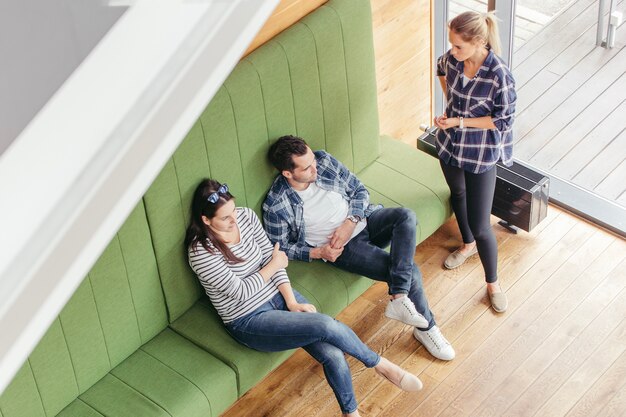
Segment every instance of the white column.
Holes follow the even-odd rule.
[[[511,69],[513,64],[513,45],[515,21],[515,8],[517,0],[489,0],[488,5],[488,11],[494,10],[499,20],[500,37],[502,48],[501,57]]]

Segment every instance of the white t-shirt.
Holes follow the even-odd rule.
[[[466,87],[470,80],[470,78],[469,78],[463,74],[462,75],[462,79],[463,87]]]
[[[296,191],[303,201],[304,217],[306,236],[305,240],[310,245],[314,247],[319,247],[323,246],[329,242],[329,237],[346,219],[349,213],[349,207],[348,203],[339,193],[332,191],[328,191],[318,187],[315,183],[311,183],[306,190],[300,191]],[[367,226],[364,219],[357,224],[350,240]]]

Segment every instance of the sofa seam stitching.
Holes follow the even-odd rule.
[[[92,409],[99,414],[104,417],[107,416],[102,412],[97,409],[97,408],[92,405],[88,403],[79,396],[76,399],[84,404],[88,407]]]
[[[72,368],[75,380],[76,387],[78,394],[76,395],[80,395],[80,386],[79,386],[77,374],[76,369],[72,355],[69,345],[62,322],[61,317],[61,313],[57,318],[63,338],[65,343]]]
[[[185,211],[182,207],[182,195],[180,185],[179,176],[176,163],[175,154],[173,154],[171,158],[175,176],[176,178],[176,186],[178,194],[179,200],[181,203],[180,208],[181,206],[181,214],[183,218],[184,222],[182,223],[186,224],[188,222],[185,218]],[[204,133],[203,131],[203,135],[204,137]]]
[[[203,141],[203,145],[205,152],[206,159],[208,167],[209,174],[212,175],[211,172],[211,165],[209,156],[209,152],[207,146],[207,138],[204,126],[204,122],[202,121],[202,117],[199,117],[199,122],[202,134]]]
[[[252,61],[247,57],[243,60],[250,65],[256,75],[258,81],[259,91],[261,96],[261,100],[263,103],[264,109],[265,111],[265,100],[263,92],[263,88],[260,75],[257,69],[254,65]],[[269,125],[267,119],[267,112],[263,111],[263,116],[265,127],[266,136],[268,145],[270,144],[269,129]],[[230,92],[228,92],[231,99]]]
[[[144,349],[144,346],[142,346],[138,349],[140,350],[164,366],[182,377],[198,389],[198,390],[206,399],[212,414],[213,412],[210,400],[204,391],[196,384],[180,372],[175,369],[162,361]]]
[[[124,267],[125,275],[131,301],[131,305],[132,305],[135,317],[135,322],[137,327],[139,338],[140,343],[143,343],[143,337],[136,307],[133,293],[132,288],[130,281],[126,259],[124,255],[123,246],[118,234],[116,237],[117,242],[120,251],[120,255],[122,259],[122,263]]]
[[[291,101],[294,118],[294,123],[296,134],[299,137],[298,129],[298,125],[296,113],[294,92],[293,79],[289,58],[283,44],[278,41],[273,41],[279,45],[284,55],[287,66],[288,73],[289,77],[291,97]]]
[[[416,180],[397,170],[393,167],[384,163],[379,160],[374,161],[377,162],[404,177],[417,182],[417,183],[421,185],[428,190],[434,195],[435,195],[444,209],[446,208],[446,206],[439,195],[433,189],[421,182],[417,181]]]
[[[326,121],[324,110],[324,97],[322,85],[322,80],[320,68],[320,64],[318,48],[317,39],[316,41],[315,33],[307,23],[303,21],[300,22],[308,29],[311,34],[315,49],[315,57],[317,69],[317,74],[319,85],[319,89],[320,101],[322,109],[322,120],[324,136],[324,149],[328,149]],[[325,6],[323,4],[320,8]]]
[[[237,364],[226,357],[222,356],[217,352],[212,352],[203,347],[200,342],[196,342],[190,339],[177,329],[173,327],[170,327],[176,334],[184,338],[194,345],[205,351],[233,370],[236,378],[237,392],[238,399],[242,394],[240,393],[241,389],[241,380],[242,378],[240,370]]]
[[[35,376],[33,368],[30,357],[27,360],[28,365],[37,391],[42,408],[42,412],[43,411],[45,416],[48,416],[48,413],[45,407],[41,393],[41,391],[39,385]]]
[[[346,90],[348,105],[348,120],[350,127],[350,147],[352,159],[352,170],[356,170],[356,160],[354,154],[354,136],[353,127],[352,112],[349,83],[348,68],[347,69],[345,39],[341,17],[341,16],[336,9],[329,5],[328,6],[329,9],[333,10],[338,20],[341,37],[342,55],[344,63],[344,68],[343,66],[346,82]]]
[[[98,305],[93,288],[93,285],[91,279],[91,275],[89,272],[87,275],[92,297],[98,318],[98,320],[106,351],[109,364],[109,371],[112,367],[111,356],[109,352],[109,348],[103,326]]]
[[[237,143],[238,154],[240,165],[240,171],[242,180],[244,195],[246,206],[248,206],[248,196],[246,182],[245,172],[244,167],[244,163],[242,159],[242,155],[240,143],[240,137],[234,105],[231,93],[224,82],[224,88],[228,96],[230,105],[232,112],[232,117],[235,130],[235,134]],[[267,123],[266,125],[266,131],[267,129]],[[265,109],[265,102],[264,107]]]
[[[109,376],[110,375],[121,382],[121,383],[125,385],[146,399],[151,402],[159,408],[160,408],[167,414],[171,417],[173,417],[173,415],[167,410],[162,406],[151,398],[126,382],[116,375],[111,372],[109,372]]]
[[[397,201],[387,196],[377,189],[371,186],[369,186],[369,188],[378,193],[384,196],[399,206],[402,207],[402,204],[401,204]],[[415,226],[419,228],[420,240],[421,241],[422,241],[421,237],[422,233],[421,225],[419,222],[419,218],[418,221]]]

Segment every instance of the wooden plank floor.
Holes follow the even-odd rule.
[[[575,0],[554,16],[544,15],[540,11],[517,7],[515,46],[513,60],[513,71],[517,84],[518,98],[514,153],[517,158],[589,190],[626,207],[626,84],[626,26],[618,27],[614,49],[606,49],[595,46],[599,0]],[[465,10],[485,11],[487,0],[456,0],[451,2],[450,11],[451,17]],[[616,0],[616,10],[626,15],[626,0]]]
[[[413,339],[411,328],[385,318],[386,286],[378,282],[338,316],[375,350],[419,376],[426,386],[419,393],[403,393],[355,360],[349,358],[361,414],[365,417],[448,416],[626,416],[626,241],[551,205],[547,218],[530,233],[511,234],[494,224],[499,247],[499,275],[509,299],[509,311],[497,315],[489,307],[484,288],[482,268],[476,256],[455,271],[442,270],[441,263],[461,240],[453,219],[417,248],[415,260],[423,271],[425,289],[439,325],[456,349],[457,357],[451,362],[436,361]],[[247,393],[225,413],[224,417],[316,417],[339,416],[340,412],[320,366],[300,349],[293,356]]]
[[[626,73],[626,37],[625,26],[618,29],[614,49],[607,49],[595,46],[596,36],[598,1],[577,0],[515,52],[513,73],[516,77],[519,99],[517,111],[515,152],[516,157],[607,198],[626,205]],[[616,10],[626,14],[626,1],[617,1]]]

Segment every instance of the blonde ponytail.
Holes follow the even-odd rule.
[[[494,12],[483,13],[483,17],[485,20],[488,30],[487,41],[487,45],[496,55],[500,55],[502,49],[501,48],[499,32],[498,26],[497,19]]]
[[[460,14],[454,18],[449,23],[449,29],[460,35],[465,42],[482,42],[498,56],[501,51],[501,47],[497,19],[493,11],[486,13],[480,13],[472,11],[468,11]]]

